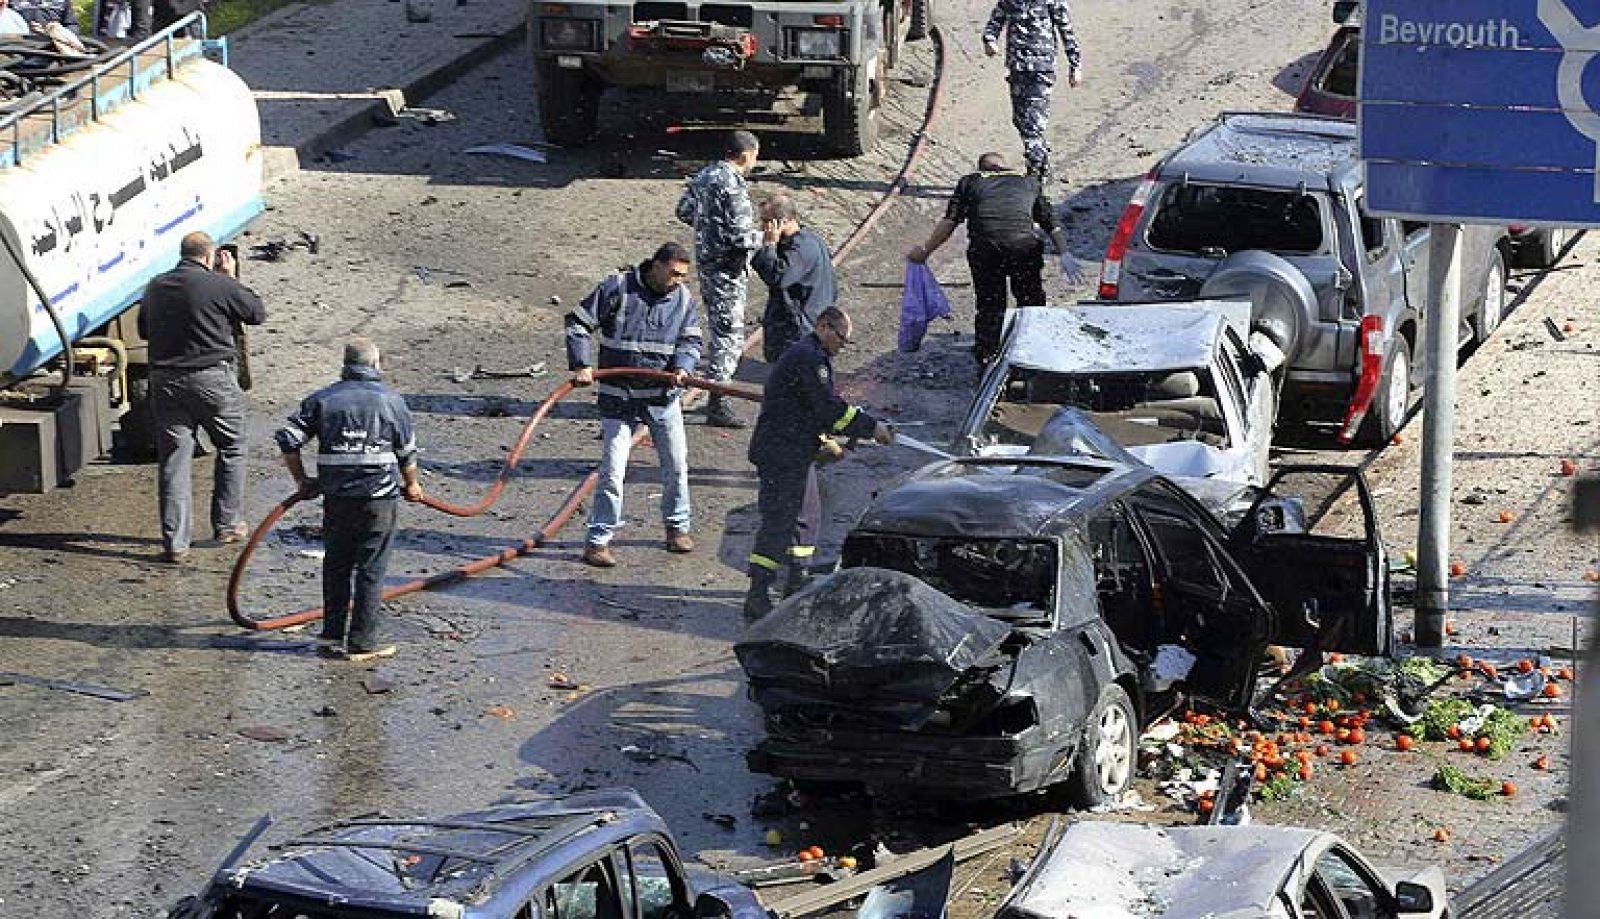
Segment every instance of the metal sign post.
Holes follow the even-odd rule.
[[[1448,590],[1452,493],[1452,462],[1457,370],[1457,335],[1460,313],[1461,226],[1454,224],[1435,224],[1430,227],[1428,291],[1424,327],[1427,372],[1422,422],[1423,428],[1414,635],[1418,648],[1442,647],[1449,596]]]

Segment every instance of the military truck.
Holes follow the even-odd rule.
[[[750,0],[746,2],[702,2],[698,0],[529,0],[526,37],[534,63],[543,127],[550,142],[578,145],[595,136],[602,93],[609,87],[698,94],[708,99],[707,108],[732,108],[738,115],[768,123],[821,116],[826,143],[836,153],[853,157],[875,146],[890,70],[899,63],[906,42],[927,37],[931,24],[930,0]]]

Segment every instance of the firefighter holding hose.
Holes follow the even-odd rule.
[[[748,562],[749,587],[742,609],[747,620],[763,617],[773,606],[771,590],[786,563],[788,571],[784,587],[785,597],[803,585],[821,524],[821,509],[815,463],[836,460],[842,451],[832,437],[871,438],[883,446],[893,442],[893,428],[836,395],[832,359],[851,341],[852,323],[846,312],[831,306],[818,315],[813,331],[791,346],[777,362],[765,386],[761,409],[748,451],[748,458],[757,468],[760,524]]]
[[[423,499],[416,460],[417,448],[405,399],[381,382],[379,347],[370,340],[357,337],[345,345],[341,380],[307,397],[274,437],[303,500],[323,494],[323,578],[324,614],[321,635],[324,655],[358,662],[395,654],[395,645],[380,643],[378,630],[383,581],[398,517],[398,498],[415,502]],[[318,440],[317,479],[306,473],[299,450],[312,439]]]

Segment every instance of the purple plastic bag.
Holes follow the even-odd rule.
[[[949,302],[932,272],[925,263],[908,261],[905,272],[898,345],[901,352],[918,351],[931,320],[949,317],[951,312]]]

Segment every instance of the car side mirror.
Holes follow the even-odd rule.
[[[1396,912],[1403,915],[1414,914],[1430,914],[1434,909],[1434,902],[1431,889],[1425,885],[1409,881],[1401,881],[1395,886],[1394,901]]]

